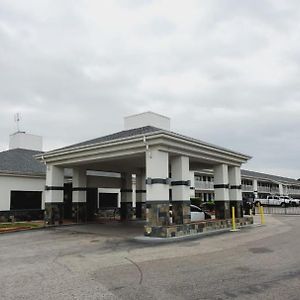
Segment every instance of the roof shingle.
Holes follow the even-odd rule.
[[[26,175],[45,175],[46,171],[46,168],[44,164],[36,160],[33,156],[43,152],[24,149],[13,149],[1,152],[0,153],[0,173],[10,173]]]

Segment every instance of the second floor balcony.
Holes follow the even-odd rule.
[[[214,183],[210,181],[211,182],[205,181],[195,181],[195,187],[196,189],[207,190],[214,190]]]

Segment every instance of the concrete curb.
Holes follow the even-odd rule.
[[[154,237],[138,236],[131,239],[133,241],[146,244],[164,244],[178,242],[192,240],[199,239],[210,236],[220,235],[226,233],[231,233],[231,228],[224,228],[226,229],[222,229],[211,231],[205,232],[189,235],[177,237],[164,238]],[[243,229],[248,228],[254,228],[262,226],[263,225],[257,224],[250,224],[252,225],[248,225],[241,227],[237,228],[241,230],[236,233],[241,233]]]
[[[66,227],[71,226],[81,225],[92,224],[96,224],[94,223],[75,223],[73,224],[68,224],[54,225],[50,225],[38,227],[29,228],[17,229],[9,231],[6,231],[0,232],[0,236],[2,234],[11,234],[25,232],[37,230],[46,230],[56,228]]]

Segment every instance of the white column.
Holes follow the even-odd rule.
[[[188,172],[190,173],[190,184],[191,182],[190,187],[190,196],[191,198],[195,198],[195,172],[193,171]]]
[[[73,189],[72,202],[75,203],[82,203],[86,202],[86,193],[87,181],[86,170],[84,169],[74,168],[73,171],[73,181],[72,179]]]
[[[180,156],[172,158],[171,162],[172,178],[172,201],[190,201],[190,185],[189,178],[190,180],[189,163],[189,157]]]
[[[229,167],[228,171],[229,179],[229,183],[230,187],[229,192],[229,197],[231,201],[242,201],[241,179],[241,171],[240,167]]]
[[[226,219],[230,218],[230,212],[229,191],[228,165],[224,164],[222,164],[214,166],[214,183],[215,199],[215,203],[216,219]]]
[[[169,185],[165,182],[169,175],[169,162],[168,153],[160,151],[156,149],[152,149],[151,151],[146,153],[146,179],[152,179],[152,183],[146,184],[146,202],[157,201],[163,202],[169,201]]]
[[[140,218],[144,219],[145,218],[146,210],[146,206],[145,208],[146,202],[146,185],[145,180],[146,182],[146,177],[145,170],[143,169],[138,172],[137,171],[136,178],[136,217],[140,219]]]
[[[64,169],[53,165],[47,165],[46,170],[46,184],[45,199],[45,203],[63,203],[64,199]]]
[[[151,235],[152,230],[151,228],[155,227],[166,226],[170,224],[169,205],[169,153],[161,151],[155,148],[151,148],[150,151],[145,152],[146,160],[146,203],[147,207],[146,211],[147,217],[147,225],[149,225],[145,227],[145,235]]]
[[[145,184],[146,179],[145,170],[141,171],[136,174],[136,202],[146,202],[146,182]]]
[[[121,220],[127,220],[132,218],[131,211],[132,207],[133,195],[133,187],[132,174],[130,173],[122,173],[121,176],[122,185],[121,190]]]
[[[228,191],[229,185],[228,170],[228,166],[225,164],[221,164],[214,167],[214,181],[215,197],[215,201],[228,201],[229,199],[229,189]]]
[[[283,196],[284,195],[284,191],[283,184],[281,183],[279,183],[279,192],[280,196]]]
[[[64,213],[64,169],[53,165],[47,165],[46,170],[45,205],[45,223],[54,225],[57,220],[61,224],[63,223]]]
[[[130,203],[132,204],[133,183],[132,182],[132,174],[130,173],[122,173],[121,178],[122,182],[121,193],[121,203]]]
[[[176,224],[183,224],[190,223],[190,184],[189,157],[182,156],[172,157],[171,163],[172,181],[171,183],[172,187],[172,202],[173,222]]]
[[[257,179],[253,179],[253,191],[256,199],[257,197],[258,199],[258,183]]]

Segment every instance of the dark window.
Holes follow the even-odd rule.
[[[99,208],[105,208],[118,207],[118,194],[116,193],[99,193]]]
[[[11,210],[22,210],[37,209],[41,209],[42,199],[42,192],[40,191],[11,191],[11,206]]]

